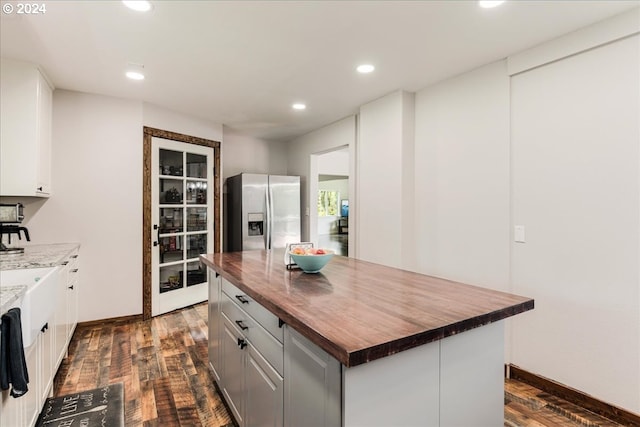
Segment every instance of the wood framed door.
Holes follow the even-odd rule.
[[[143,315],[144,319],[207,300],[208,294],[207,269],[198,262],[200,253],[220,252],[220,142],[144,127],[143,265]]]

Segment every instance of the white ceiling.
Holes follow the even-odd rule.
[[[497,60],[545,41],[638,6],[640,1],[509,1],[495,9],[480,9],[474,1],[155,1],[153,11],[145,14],[128,10],[119,0],[105,1],[46,1],[46,13],[37,15],[1,14],[1,56],[39,63],[57,88],[140,100],[223,124],[247,134],[267,139],[287,140],[357,112],[359,106],[398,89],[417,91],[435,82]],[[130,81],[123,76],[128,63],[144,64],[146,79],[141,82]],[[372,63],[378,68],[371,75],[358,75],[354,66],[365,62]],[[306,111],[292,111],[291,104],[298,100],[308,105]]]

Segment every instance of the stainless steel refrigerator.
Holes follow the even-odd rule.
[[[300,176],[286,176],[243,173],[232,177],[227,178],[227,226],[228,247],[229,251],[283,248],[289,243],[300,242],[301,231],[300,212]]]

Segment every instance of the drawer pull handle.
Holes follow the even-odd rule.
[[[72,273],[77,273],[78,271],[77,267],[76,269],[71,270]]]
[[[69,262],[70,261],[65,261],[61,263],[62,266],[66,266]]]
[[[240,302],[244,304],[248,304],[249,302],[249,300],[243,295],[237,295],[234,297],[240,301]]]
[[[72,285],[68,287],[68,289],[73,290],[74,288],[74,286]]]
[[[248,329],[248,325],[247,327],[242,320],[236,320],[235,322],[241,329],[242,330],[246,330]]]
[[[78,258],[78,256],[76,253],[76,255],[72,255],[71,258],[75,258],[73,259]]]
[[[246,340],[242,339],[243,338],[238,338],[237,340],[238,346],[241,348],[239,349],[244,349],[247,345]]]

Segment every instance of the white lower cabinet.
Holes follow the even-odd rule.
[[[54,377],[57,369],[56,360],[56,355],[54,352],[54,334],[50,326],[52,322],[50,320],[43,328],[39,337],[40,357],[41,359],[39,364],[40,370],[38,377],[40,382],[38,386],[39,394],[38,398],[40,403],[37,408],[36,417],[39,413],[41,405],[52,391]]]
[[[222,364],[221,381],[223,394],[239,425],[244,427],[244,375],[245,355],[244,348],[241,346],[244,341],[241,334],[237,332],[235,327],[231,323],[222,313],[223,327],[221,342],[221,348],[222,352],[221,359]]]
[[[208,317],[209,321],[208,334],[209,365],[216,381],[220,383],[220,339],[221,335],[220,308],[221,280],[220,275],[209,268],[208,273],[209,292],[208,305]]]
[[[27,369],[28,374],[29,372],[29,391],[18,399],[23,399],[25,415],[25,426],[30,426],[34,425],[39,413],[39,404],[41,399],[40,395],[42,391],[40,386],[42,381],[40,377],[39,367],[41,359],[40,349],[41,351],[42,336],[40,335],[32,345],[31,347],[25,349],[25,354]]]
[[[56,357],[54,364],[54,372],[66,356],[68,346],[77,324],[78,314],[78,296],[79,254],[75,250],[71,255],[64,260],[60,268],[55,314],[53,323],[53,327],[55,338],[55,346],[54,353]]]
[[[54,337],[48,321],[31,346],[24,348],[25,358],[29,380],[27,393],[18,398],[10,397],[10,390],[3,391],[0,408],[0,426],[4,427],[33,426],[36,422],[43,404],[51,390],[55,373],[54,364],[53,345]]]
[[[341,364],[333,357],[288,326],[285,330],[284,341],[285,354],[284,365],[286,375],[285,380],[284,427],[324,427],[341,426],[342,386]]]
[[[278,427],[283,425],[283,386],[284,380],[279,374],[262,356],[251,343],[247,347],[245,370],[245,426],[253,426]]]
[[[239,427],[301,427],[335,427],[341,425],[341,364],[317,346],[281,322],[278,318],[226,280],[210,270],[209,275],[209,363],[219,388]]]
[[[51,394],[55,375],[62,360],[66,355],[68,346],[77,324],[78,302],[77,297],[78,285],[79,257],[77,250],[66,258],[58,269],[58,279],[52,282],[52,286],[58,286],[54,312],[50,319],[45,323],[33,344],[24,349],[27,368],[29,378],[28,391],[24,396],[17,398],[11,397],[9,390],[2,391],[0,402],[0,427],[27,427],[34,426],[46,399]]]
[[[278,326],[278,319],[241,292],[223,278],[220,296],[219,322],[210,322],[210,337],[216,335],[216,324],[220,326],[218,365],[220,376],[219,385],[226,401],[240,427],[264,426],[269,427],[283,427],[283,347],[282,343],[283,335],[282,327]],[[266,319],[265,323],[276,333],[277,337],[268,332],[249,312],[253,313],[258,318]],[[210,354],[210,363],[217,368],[212,360],[216,358],[215,354]]]

